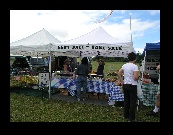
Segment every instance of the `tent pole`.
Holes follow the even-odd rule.
[[[37,53],[37,64],[38,62],[38,51]]]
[[[144,64],[142,66],[142,81],[143,79],[143,75],[145,70],[145,66],[146,62],[145,63],[146,59],[146,52],[145,50],[144,60]]]
[[[51,52],[50,50],[49,63],[49,98],[50,100],[51,92]]]

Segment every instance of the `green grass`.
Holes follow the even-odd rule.
[[[114,70],[115,71],[118,72],[116,71],[120,71],[119,70],[122,66],[122,65],[126,63],[127,62],[105,62],[104,70],[105,78],[115,78],[111,76],[108,76],[106,75],[110,72],[112,73],[113,71],[110,71],[110,70],[110,66],[112,66]],[[98,63],[97,61],[92,61],[93,70],[96,72],[97,71]],[[140,67],[138,63],[137,62],[138,68],[139,70],[140,68]]]
[[[104,72],[106,75],[109,71],[110,73],[110,66],[113,66],[114,71],[116,71],[120,69],[121,67],[125,62],[105,62],[104,71]],[[92,61],[93,69],[95,71],[97,71],[98,63],[97,61]]]
[[[123,108],[119,107],[103,106],[87,104],[82,104],[78,102],[71,103],[71,102],[66,101],[62,101],[50,99],[45,99],[44,97],[43,101],[40,97],[28,96],[22,94],[10,93],[10,121],[13,122],[127,122],[127,120],[123,119]],[[136,112],[136,119],[140,122],[160,122],[159,118],[145,116],[145,113],[150,110],[154,108],[152,107],[144,107]]]
[[[10,58],[10,64],[14,64],[13,63],[15,60],[15,58]]]

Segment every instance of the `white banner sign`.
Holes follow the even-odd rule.
[[[132,46],[128,44],[129,45],[120,45],[122,44],[114,45],[109,45],[105,44],[103,45],[58,45],[56,46],[54,45],[50,47],[45,46],[39,47],[35,48],[37,47],[20,47],[22,46],[15,47],[11,47],[10,49],[10,53],[17,55],[21,55],[30,56],[49,56],[50,51],[53,56],[63,56],[82,57],[102,56],[107,57],[127,57],[128,53],[132,52]]]
[[[150,74],[150,76],[154,78],[158,78],[158,72],[156,68],[158,67],[156,66],[160,64],[160,57],[146,57],[145,67],[145,71]]]
[[[77,52],[80,52],[80,56],[98,56],[115,57],[127,57],[128,53],[130,53],[132,50],[130,45],[123,45],[125,46],[119,45],[120,46],[106,45],[101,46],[99,45],[62,45],[57,47],[58,49],[57,51],[69,53],[71,51],[76,53],[77,55]]]
[[[97,50],[104,51],[102,50],[107,51],[121,51],[125,49],[129,49],[130,46],[128,45],[123,46],[121,45],[119,46],[115,45],[117,46],[109,45],[102,45],[104,46],[96,45],[61,45],[63,46],[59,45],[61,46],[57,46],[58,50]]]

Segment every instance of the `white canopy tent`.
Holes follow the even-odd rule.
[[[76,53],[72,53],[58,52],[57,47],[57,46],[53,44],[58,43],[62,42],[60,41],[43,28],[43,29],[27,37],[17,41],[10,43],[10,54],[19,55],[30,56],[35,57],[39,56],[38,57],[50,56],[50,51],[52,56],[62,56],[77,57]],[[78,56],[79,58],[79,55]]]
[[[127,57],[128,52],[134,51],[133,47],[133,43],[130,41],[121,41],[116,39],[111,36],[101,27],[98,28],[84,35],[77,38],[62,42],[61,42],[44,29],[40,31],[35,33],[30,36],[10,44],[10,54],[24,55],[27,56],[49,56],[50,54],[49,55],[50,51],[52,55],[57,56],[67,56],[78,57],[83,56],[81,57],[90,56],[95,56],[116,57]]]
[[[56,46],[52,45],[55,43],[59,43],[62,41],[60,41],[56,38],[43,28],[43,29],[27,37],[17,41],[10,43],[10,54],[18,54],[27,55],[31,54],[29,55],[34,55],[38,56],[39,54],[41,57],[42,53],[41,52],[45,53],[56,50]],[[35,53],[35,52],[39,52],[40,53]],[[26,53],[28,54],[25,54]],[[32,54],[33,53],[35,54]]]
[[[64,52],[67,54],[74,54],[82,56],[80,57],[95,56],[114,57],[127,57],[127,54],[132,51],[134,51],[133,47],[133,43],[130,41],[121,41],[114,38],[107,33],[102,27],[98,27],[98,28],[84,35],[77,38],[66,41],[59,43],[54,44],[57,45],[58,52]]]
[[[54,45],[52,44],[56,43],[60,43],[62,41],[60,41],[43,28],[43,29],[27,37],[12,43],[10,43],[10,54],[16,55],[33,56],[39,57],[40,56],[50,56],[49,65],[49,73],[51,73],[51,59],[52,51],[55,51],[57,47]],[[49,78],[49,97],[50,99],[51,86],[51,82]],[[61,53],[60,56],[65,54]]]
[[[51,74],[51,56],[62,56],[81,57],[94,56],[115,57],[127,57],[128,53],[134,51],[133,47],[133,43],[130,41],[127,42],[118,40],[109,35],[102,27],[99,27],[89,33],[74,39],[63,42],[62,43],[48,32],[44,29],[41,30],[25,38],[15,42],[11,43],[10,44],[10,54],[16,55],[33,56],[37,57],[42,56],[50,56],[49,67],[49,71]],[[51,82],[49,84],[49,97],[50,99]]]

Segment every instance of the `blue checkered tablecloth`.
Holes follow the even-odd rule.
[[[88,90],[86,91],[91,92],[102,93],[109,94],[109,99],[108,104],[111,101],[124,101],[124,94],[122,93],[120,93],[121,86],[116,86],[115,87],[114,82],[107,82],[97,79],[88,79]],[[70,78],[55,78],[51,80],[51,87],[54,88],[66,88],[73,97],[75,95],[75,91],[77,86],[76,85],[76,79]]]

